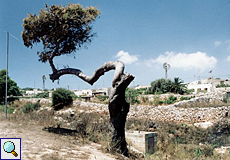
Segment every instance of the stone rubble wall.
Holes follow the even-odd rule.
[[[177,103],[165,106],[146,106],[134,105],[130,106],[130,111],[128,114],[128,118],[132,118],[147,119],[155,121],[159,121],[182,122],[188,122],[192,123],[205,122],[215,122],[220,120],[221,118],[230,117],[230,106],[210,107],[208,106],[200,108],[199,106],[191,108],[191,107],[186,108],[183,106],[190,104],[190,105],[197,104],[197,102],[212,106],[213,102],[218,103],[223,99],[223,95],[227,92],[225,90],[222,90],[211,93],[205,94],[199,94],[194,98],[189,100],[177,102]],[[108,105],[104,104],[88,102],[78,101],[74,101],[72,108],[68,109],[68,114],[74,114],[75,111],[85,112],[87,113],[94,112],[109,115]],[[51,103],[51,100],[42,100],[41,98],[40,102],[45,103]],[[25,101],[35,102],[39,99],[32,100],[34,99],[29,99]]]
[[[128,118],[132,118],[147,119],[155,121],[160,121],[181,122],[189,122],[193,123],[202,122],[215,122],[221,119],[221,118],[230,117],[230,106],[210,107],[208,105],[212,106],[214,102],[215,103],[220,103],[221,105],[223,99],[223,95],[227,92],[225,90],[222,90],[211,93],[202,93],[195,96],[197,97],[189,100],[181,101],[171,105],[163,106],[146,106],[134,105],[130,106],[130,111],[128,114]],[[108,105],[96,103],[88,102],[74,102],[74,105],[80,105],[82,109],[83,107],[85,111],[86,112],[94,112],[108,114]],[[205,103],[207,107],[200,108],[199,106],[192,108],[185,108],[182,106],[189,105],[198,104],[200,103]]]

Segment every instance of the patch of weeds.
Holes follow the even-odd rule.
[[[195,157],[198,157],[204,154],[201,148],[199,147],[197,147],[194,154]]]
[[[27,113],[31,112],[35,110],[38,110],[41,106],[39,102],[41,101],[37,101],[36,103],[27,102],[22,109],[23,113]]]

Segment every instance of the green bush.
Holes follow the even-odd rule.
[[[151,89],[150,87],[151,92],[156,93],[163,94],[161,93],[166,93],[171,91],[172,81],[168,79],[165,79],[161,78],[163,79],[158,79],[152,82],[151,83]]]
[[[109,98],[107,97],[109,96],[100,95],[101,94],[97,95],[97,97],[100,101],[104,101]]]
[[[22,109],[23,113],[27,113],[31,112],[35,110],[37,110],[41,107],[40,102],[41,101],[37,101],[36,103],[27,102]]]
[[[141,96],[141,99],[142,103],[146,103],[149,102],[149,98],[145,96]]]
[[[184,81],[179,78],[180,77],[175,77],[172,82],[170,79],[158,79],[152,82],[151,83],[150,92],[159,94],[163,94],[168,92],[180,94],[183,94],[188,92],[187,88],[183,82]]]
[[[159,100],[158,103],[160,105],[162,105],[164,102],[165,101]]]
[[[13,113],[15,109],[14,108],[13,106],[8,106],[7,109],[7,113]],[[6,112],[5,111],[5,105],[0,105],[0,111]]]
[[[60,88],[56,89],[54,92],[53,90],[52,97],[52,106],[55,107],[53,108],[57,110],[63,108],[65,106],[71,105],[73,103],[73,99],[71,91],[68,90],[63,88]]]
[[[38,98],[48,98],[49,96],[49,92],[42,92],[44,93],[39,93],[35,96]]]
[[[133,104],[137,103],[138,105],[140,102],[138,99],[139,93],[136,89],[128,88],[127,87],[125,94],[126,99],[129,103]]]
[[[230,87],[230,85],[228,84],[218,84],[217,83],[216,88],[229,87]]]
[[[194,96],[186,97],[182,96],[181,98],[180,96],[180,101],[187,100],[189,100],[196,97]]]
[[[171,95],[163,102],[166,104],[172,104],[176,102],[177,99],[178,98],[172,95]]]

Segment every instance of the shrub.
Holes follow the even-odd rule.
[[[200,147],[196,147],[198,148],[195,150],[194,156],[198,157],[204,154],[203,153],[203,152],[201,148]]]
[[[151,92],[156,93],[161,93],[159,94],[164,93],[166,93],[171,91],[172,81],[168,79],[159,79],[157,80],[156,80],[152,82],[151,83],[151,89],[150,87]]]
[[[31,112],[35,110],[38,110],[39,109],[41,105],[40,106],[40,101],[38,101],[35,103],[27,102],[22,109],[23,113],[27,113]]]
[[[138,100],[138,96],[139,94],[137,90],[131,88],[127,88],[125,93],[126,99],[129,103],[133,104],[138,103],[139,105],[140,101]]]
[[[141,99],[142,103],[146,103],[149,102],[149,98],[146,96],[141,96]]]
[[[162,105],[164,102],[165,101],[159,100],[158,103],[160,105]]]
[[[49,96],[49,92],[42,92],[44,93],[39,93],[35,96],[38,98],[48,98]]]
[[[33,105],[33,104],[29,102],[30,103],[26,103],[26,104],[23,108],[23,113],[28,113],[33,111],[34,110]]]
[[[178,98],[172,95],[171,95],[168,97],[169,98],[164,101],[165,104],[172,104],[176,102],[177,99]]]
[[[56,89],[54,92],[53,90],[52,97],[52,105],[56,111],[57,110],[63,108],[65,106],[71,105],[73,103],[73,99],[72,94],[69,90],[63,88],[60,88]]]
[[[108,96],[104,96],[99,94],[98,96],[97,94],[97,98],[101,101],[106,101],[104,100],[108,99]]]
[[[7,113],[13,113],[14,111],[14,107],[12,106],[8,106],[7,109]],[[6,112],[5,111],[5,105],[0,105],[0,111]]]

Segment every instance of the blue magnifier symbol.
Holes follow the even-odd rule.
[[[8,153],[12,153],[16,158],[18,155],[14,150],[15,150],[15,146],[13,142],[9,141],[8,141],[4,143],[3,147],[4,151]]]

